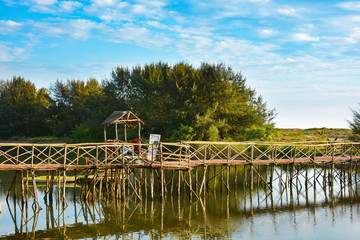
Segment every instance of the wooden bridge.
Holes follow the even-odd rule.
[[[314,164],[348,162],[357,162],[360,158],[360,143],[350,142],[309,142],[287,143],[255,142],[192,142],[170,143],[161,142],[157,144],[123,143],[97,143],[75,144],[34,144],[12,143],[0,143],[0,170],[73,170],[119,168],[125,167],[138,168],[155,168],[188,170],[196,166],[225,165],[269,165],[292,164]]]
[[[309,142],[287,143],[255,142],[191,142],[169,143],[161,142],[156,144],[124,143],[51,144],[40,144],[0,143],[0,171],[16,170],[22,182],[22,196],[27,191],[30,172],[36,200],[36,179],[35,172],[46,171],[46,192],[51,192],[53,186],[63,187],[63,198],[65,202],[65,186],[68,173],[75,176],[75,184],[79,183],[78,179],[82,176],[82,194],[86,196],[118,198],[123,198],[131,194],[140,199],[145,195],[150,195],[152,199],[157,196],[163,198],[167,193],[188,194],[197,198],[208,191],[211,186],[214,190],[219,184],[224,185],[229,193],[232,184],[237,184],[242,176],[242,184],[250,186],[251,192],[255,181],[271,191],[274,179],[283,179],[281,175],[286,174],[285,178],[280,182],[285,186],[292,183],[294,176],[302,174],[306,177],[305,185],[312,180],[312,185],[316,185],[315,180],[322,174],[328,174],[333,182],[335,177],[345,182],[345,176],[341,171],[345,170],[349,183],[357,176],[357,164],[360,159],[360,143],[352,142]],[[308,166],[314,168],[312,178],[308,174]],[[265,166],[266,170],[261,170],[260,166]],[[330,171],[326,171],[329,165]]]

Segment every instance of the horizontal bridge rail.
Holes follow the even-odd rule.
[[[45,169],[50,168],[103,167],[127,166],[140,167],[174,167],[190,168],[194,166],[206,164],[220,165],[225,164],[231,165],[252,164],[278,164],[301,163],[305,164],[318,163],[330,163],[360,160],[360,143],[356,142],[307,142],[285,143],[263,142],[222,142],[194,141],[190,142],[170,143],[162,142],[154,144],[136,143],[94,143],[72,144],[34,144],[12,143],[0,143],[0,170],[31,168]]]
[[[327,163],[346,161],[360,160],[360,142],[297,142],[293,143],[261,142],[217,142],[197,141],[195,142],[183,142],[190,147],[190,153],[189,158],[191,162],[198,162],[204,164],[277,164],[300,163],[316,163],[329,162]]]

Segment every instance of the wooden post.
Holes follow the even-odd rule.
[[[160,172],[161,176],[160,175],[161,179],[161,197],[162,201],[164,198],[164,175],[163,160],[163,147],[161,142],[159,146],[160,148],[160,162],[161,168]]]
[[[189,146],[186,146],[186,159],[188,162],[188,167],[189,183],[189,196],[191,200],[192,198],[192,182],[191,167],[190,160],[189,156],[190,156],[189,150]]]
[[[125,140],[127,143],[127,126],[125,122],[124,127]]]
[[[308,180],[308,165],[306,165],[305,168],[305,188],[307,192]]]
[[[63,206],[65,205],[66,199],[66,170],[64,170],[63,173]]]
[[[64,170],[66,166],[67,152],[67,146],[65,143],[64,148],[64,157],[63,162]]]
[[[151,199],[155,198],[154,197],[154,173],[153,171],[155,170],[151,169],[150,170],[150,181]],[[180,192],[180,189],[177,190]]]
[[[235,173],[234,180],[235,188],[235,192],[237,189],[237,173],[238,175],[237,170],[237,165],[235,165]]]
[[[251,164],[250,175],[250,188],[251,194],[252,196],[253,188],[253,170],[254,166],[252,165]]]
[[[106,124],[104,127],[104,140],[106,143],[107,139],[106,128]]]
[[[121,167],[122,176],[121,180],[122,184],[121,183],[122,190],[122,194],[124,200],[125,198],[125,155],[124,157],[125,152],[124,148],[125,148],[123,144],[122,147],[122,169]]]
[[[216,190],[216,181],[217,177],[216,170],[216,165],[214,165],[213,169],[214,167],[214,172],[213,170],[214,174],[214,193]],[[196,182],[198,182],[198,174],[196,169]]]
[[[181,172],[182,171],[178,170],[178,190],[177,188],[178,194],[178,200],[180,198],[180,194],[181,182]]]
[[[119,124],[115,123],[115,138],[117,142],[118,140],[118,125]],[[125,142],[126,140],[126,132],[125,134]],[[126,124],[125,125],[126,127]]]
[[[273,179],[274,169],[275,167],[272,163],[271,167],[270,178],[270,184],[272,190],[273,184]]]
[[[35,172],[34,170],[31,171],[32,177],[33,186],[34,194],[34,200],[35,208],[39,207],[39,209],[41,209],[39,201],[37,189],[36,185]]]
[[[231,152],[230,145],[228,145],[227,161],[227,177],[226,181],[227,187],[227,191],[229,194],[230,190],[230,181],[229,183],[230,179],[229,181],[230,177],[230,167],[229,165]]]
[[[24,184],[24,179],[23,170],[21,170],[21,191],[22,203],[26,202],[25,201],[25,191],[24,193],[25,189]],[[0,205],[0,215],[1,213],[1,203]],[[46,195],[45,196],[46,198]]]
[[[139,141],[141,144],[141,123],[139,119],[138,124],[138,133]],[[141,148],[141,145],[140,146]]]
[[[34,144],[32,144],[32,148],[31,159],[31,166],[33,169],[33,166],[34,162],[33,164],[34,158]]]
[[[313,181],[314,187],[314,191],[316,188],[316,170],[317,172],[316,168],[316,164],[314,161],[314,183]]]

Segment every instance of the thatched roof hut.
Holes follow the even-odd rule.
[[[122,124],[124,125],[125,137],[125,141],[127,141],[127,133],[126,131],[127,127],[137,127],[139,128],[138,132],[139,136],[139,141],[141,138],[141,132],[140,134],[141,129],[141,125],[144,125],[144,122],[133,113],[130,111],[114,111],[107,119],[102,122],[102,124],[104,127],[104,137],[105,141],[107,141],[106,132],[106,127],[110,125],[115,125],[115,141],[118,141],[118,124]]]

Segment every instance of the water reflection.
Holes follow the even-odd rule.
[[[32,204],[34,195],[31,191],[29,201],[25,201],[17,194],[12,194],[6,199],[4,189],[11,184],[11,177],[1,177],[2,208],[3,212],[0,221],[0,234],[3,239],[50,238],[85,239],[159,239],[163,238],[174,239],[252,238],[270,238],[274,236],[280,239],[288,237],[300,239],[306,237],[316,238],[319,233],[324,238],[351,228],[345,235],[352,237],[360,233],[352,226],[358,226],[360,217],[358,183],[355,177],[350,181],[346,174],[339,172],[334,181],[330,181],[325,169],[308,170],[300,169],[288,180],[289,176],[284,174],[275,174],[272,184],[272,188],[268,188],[264,182],[259,180],[254,182],[253,191],[249,191],[251,186],[238,183],[236,188],[232,185],[230,192],[225,188],[218,188],[210,190],[206,195],[200,198],[190,198],[188,194],[176,194],[168,195],[165,200],[144,198],[140,200],[133,195],[128,197],[124,200],[117,200],[106,198],[99,199],[95,198],[85,201],[80,196],[81,186],[67,185],[65,202],[62,193],[63,188],[54,187],[52,195],[46,195],[44,190],[40,185],[39,190],[40,208]]]

